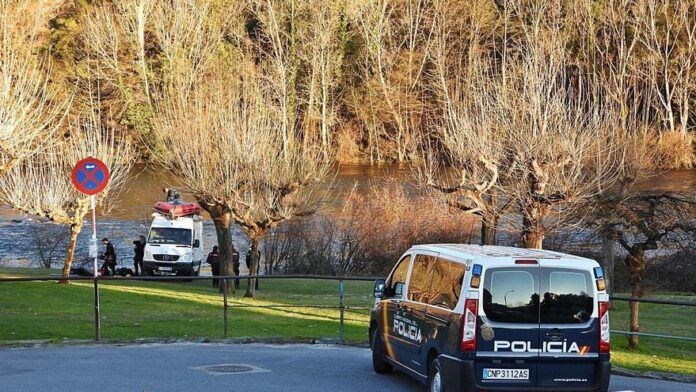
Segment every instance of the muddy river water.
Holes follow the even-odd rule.
[[[109,237],[114,245],[120,260],[130,264],[132,260],[132,241],[139,236],[147,233],[154,203],[162,198],[162,188],[173,185],[170,177],[147,170],[140,170],[118,197],[113,202],[111,214],[98,216],[98,238]],[[38,219],[17,213],[5,207],[0,207],[0,266],[39,266],[41,258],[47,259],[51,249],[55,248],[53,257],[55,266],[62,264],[62,256],[67,245],[66,237],[67,227],[42,222]],[[340,204],[341,196],[355,187],[358,192],[368,192],[372,186],[379,186],[382,180],[392,178],[401,183],[409,185],[413,183],[411,172],[407,167],[392,165],[379,166],[359,165],[342,165],[334,179],[323,186],[324,191],[332,195],[327,202],[327,207],[332,208]],[[696,192],[696,170],[680,170],[668,172],[644,182],[641,187],[645,189],[657,189],[666,191],[690,193]],[[76,260],[86,259],[90,233],[89,224],[85,226],[79,237],[76,252]],[[214,229],[210,220],[206,219],[204,223],[204,248],[207,252],[216,242]],[[244,256],[248,247],[245,236],[239,229],[235,229],[233,235],[235,245]],[[184,199],[192,199],[189,195],[184,195]]]

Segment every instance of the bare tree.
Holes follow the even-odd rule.
[[[80,117],[71,124],[69,139],[40,153],[15,166],[7,175],[0,179],[0,198],[13,208],[26,213],[46,218],[51,222],[70,225],[70,239],[62,274],[65,279],[69,276],[78,236],[82,228],[85,215],[89,212],[90,199],[75,189],[69,174],[76,163],[80,160],[90,156],[100,159],[110,168],[110,180],[106,189],[97,195],[97,199],[102,211],[108,211],[113,204],[106,202],[122,189],[133,161],[133,150],[125,139],[116,137],[113,130],[105,127],[101,124],[98,113],[90,113]]]
[[[448,46],[452,32],[447,30],[445,19],[448,13],[447,8],[440,8],[437,31],[433,53],[435,89],[442,105],[441,119],[433,122],[434,133],[430,136],[435,142],[428,140],[423,143],[424,149],[423,157],[416,166],[419,182],[434,189],[442,194],[450,205],[464,213],[474,214],[481,217],[481,244],[495,245],[500,217],[513,205],[501,201],[500,183],[505,182],[508,171],[501,169],[507,166],[507,153],[496,111],[500,109],[495,103],[495,91],[489,87],[497,83],[487,69],[489,65],[478,56],[484,56],[485,50],[477,48],[481,37],[475,25],[471,26],[472,32],[468,35],[470,55],[463,60],[462,54],[452,50]]]
[[[66,237],[65,227],[47,226],[40,223],[32,227],[32,235],[35,246],[37,256],[42,267],[49,269],[53,266],[54,260],[58,258],[57,252],[60,244],[63,242]]]
[[[665,128],[671,131],[678,131],[686,135],[689,125],[692,110],[690,106],[694,99],[695,86],[693,78],[694,68],[696,64],[696,13],[693,2],[688,0],[645,0],[635,6],[635,26],[637,38],[647,53],[643,58],[642,75],[648,79],[653,89],[653,97],[657,100],[656,108],[662,116]]]
[[[256,73],[252,64],[240,62],[235,70],[221,69],[194,89],[188,102],[174,101],[163,107],[158,117],[157,133],[168,150],[161,160],[180,176],[182,185],[197,197],[198,201],[211,213],[219,233],[228,238],[230,220],[242,227],[251,241],[251,259],[250,274],[258,273],[258,245],[269,230],[288,219],[313,213],[319,207],[316,189],[331,171],[331,160],[319,148],[307,147],[294,135],[286,134],[283,128],[283,104],[273,99],[274,95],[265,91],[262,77]],[[230,274],[232,265],[225,261],[222,265],[221,274]],[[247,288],[246,296],[254,296],[254,281]]]
[[[440,100],[444,103],[441,122],[435,136],[444,148],[445,154],[430,165],[434,152],[427,152],[421,181],[446,194],[453,195],[463,211],[477,213],[483,216],[482,237],[486,243],[493,243],[496,228],[504,213],[514,207],[519,209],[519,215],[508,214],[507,227],[521,226],[523,247],[541,248],[546,234],[556,226],[575,218],[576,213],[604,189],[610,187],[616,180],[620,171],[622,156],[614,139],[611,108],[603,103],[599,90],[590,89],[591,81],[574,72],[565,49],[567,40],[556,12],[548,10],[549,4],[523,6],[518,3],[509,10],[517,19],[525,21],[514,36],[509,37],[502,48],[486,44],[484,37],[474,31],[471,35],[468,58],[462,59],[456,53],[452,59],[448,59],[446,34],[438,33],[439,43],[434,50]],[[437,182],[436,178],[448,169],[455,174],[449,183]]]
[[[637,192],[617,203],[611,203],[601,210],[606,217],[605,226],[610,229],[618,242],[626,253],[624,260],[629,276],[629,282],[631,289],[631,297],[638,298],[643,296],[643,279],[647,264],[646,257],[646,251],[657,250],[670,240],[675,241],[674,236],[679,233],[685,233],[692,238],[696,235],[696,222],[693,218],[696,214],[696,199],[683,195],[663,193]],[[630,302],[630,332],[640,332],[639,317],[640,302]],[[639,339],[638,335],[631,335],[628,346],[633,349],[638,348]]]
[[[544,236],[555,226],[575,218],[594,197],[613,185],[619,176],[623,158],[612,124],[614,114],[611,107],[604,103],[600,88],[592,86],[592,80],[575,71],[568,59],[567,44],[568,37],[559,18],[560,9],[551,9],[553,3],[514,7],[513,12],[521,19],[529,21],[522,25],[520,37],[521,50],[510,53],[504,85],[499,85],[496,100],[500,108],[495,112],[502,116],[498,122],[503,130],[507,153],[513,159],[509,169],[512,182],[502,185],[501,190],[518,204],[521,213],[522,245],[528,248],[542,248]]]
[[[62,120],[66,107],[64,103],[56,104],[54,90],[50,88],[47,62],[37,53],[43,41],[42,34],[45,30],[48,19],[55,7],[54,1],[1,0],[0,5],[0,175],[12,169],[13,165],[39,151],[53,139],[53,135]]]
[[[321,147],[328,155],[332,150],[332,134],[337,122],[335,109],[339,97],[338,80],[341,75],[341,67],[343,63],[344,47],[348,38],[345,19],[343,15],[345,11],[343,3],[334,3],[321,0],[307,1],[307,5],[311,11],[310,15],[309,30],[306,35],[305,62],[309,64],[311,69],[307,86],[307,107],[305,117],[306,127],[306,134],[304,139],[308,142],[315,138],[311,133],[318,129]],[[313,124],[319,121],[319,127]]]
[[[362,77],[368,82],[368,89],[374,89],[378,94],[368,94],[368,99],[378,96],[380,100],[372,102],[377,103],[367,109],[378,112],[366,118],[379,117],[385,128],[393,128],[392,132],[386,134],[392,141],[395,154],[399,162],[405,162],[415,155],[418,136],[424,125],[425,110],[426,84],[422,82],[426,75],[426,69],[433,42],[434,3],[422,0],[369,0],[361,4],[354,16],[356,24],[365,44],[365,56]],[[367,123],[368,129],[375,129],[374,125]]]

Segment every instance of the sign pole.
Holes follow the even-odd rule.
[[[101,337],[100,318],[100,305],[98,283],[98,260],[96,228],[96,211],[95,213],[96,206],[95,195],[90,195],[91,216],[92,220],[91,224],[92,228],[92,235],[90,243],[90,256],[94,257],[93,272],[94,270],[94,301],[95,309],[94,307],[95,325],[95,335],[96,341],[100,341]]]
[[[72,169],[72,181],[77,190],[85,194],[90,196],[91,219],[92,233],[89,250],[89,256],[94,259],[93,269],[94,301],[95,333],[95,340],[100,342],[101,338],[100,313],[100,307],[98,282],[99,278],[98,267],[98,254],[96,230],[96,204],[95,195],[104,190],[107,186],[110,174],[108,168],[104,162],[92,157],[88,157],[78,162]]]

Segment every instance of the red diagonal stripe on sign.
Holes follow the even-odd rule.
[[[93,172],[97,171],[95,170],[99,170],[101,169],[97,168],[96,167],[94,171],[89,171],[85,168],[84,167],[79,169],[79,171],[85,175],[87,177],[79,184],[82,186],[86,186],[86,184],[90,181],[91,181],[96,185],[94,186],[99,186],[101,182],[97,180],[94,176]]]

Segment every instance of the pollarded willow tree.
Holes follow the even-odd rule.
[[[221,67],[194,88],[186,101],[174,100],[162,105],[157,115],[156,132],[166,150],[159,159],[179,176],[181,185],[194,195],[215,221],[218,238],[231,239],[230,224],[234,222],[244,230],[251,243],[251,275],[259,272],[258,248],[261,241],[270,230],[282,222],[300,216],[306,216],[316,211],[321,200],[316,190],[332,171],[331,159],[319,147],[307,146],[297,135],[284,132],[281,105],[264,87],[264,78],[255,71],[253,63],[240,61],[235,68]],[[222,262],[221,274],[229,275],[233,272],[230,262]],[[253,297],[255,292],[255,282],[251,281],[247,288],[246,296]]]
[[[54,223],[70,225],[70,239],[62,273],[64,278],[68,278],[74,257],[77,238],[82,229],[84,220],[90,208],[90,198],[76,190],[72,183],[70,173],[77,162],[87,157],[95,157],[104,162],[110,170],[110,179],[107,187],[96,196],[101,211],[108,212],[114,203],[108,203],[124,186],[134,158],[134,152],[129,143],[122,137],[116,136],[114,130],[102,125],[98,113],[91,113],[77,118],[69,128],[69,137],[14,166],[8,174],[0,179],[0,200],[17,210],[44,218]]]
[[[529,248],[542,248],[544,237],[555,226],[576,218],[593,199],[617,180],[623,163],[623,152],[613,128],[613,106],[604,103],[601,87],[592,87],[592,81],[576,71],[569,59],[566,47],[569,38],[563,30],[563,25],[553,18],[555,11],[542,8],[515,9],[521,17],[531,18],[530,25],[524,27],[521,36],[521,54],[510,53],[509,69],[503,82],[497,84],[495,100],[507,152],[512,158],[510,182],[501,187],[504,193],[518,205],[522,218],[522,246]]]
[[[106,2],[95,5],[85,17],[85,28],[81,38],[85,43],[82,52],[95,70],[97,80],[117,102],[124,104],[123,110],[115,109],[126,114],[125,122],[141,131],[143,144],[148,147],[151,161],[169,166],[170,139],[162,136],[160,127],[167,119],[154,119],[163,112],[173,113],[174,108],[182,108],[191,102],[190,93],[209,72],[212,65],[226,55],[233,56],[244,25],[242,9],[244,2],[222,2],[213,0],[172,1],[129,0],[113,3]],[[210,200],[201,205],[213,216],[224,274],[231,273],[231,238],[229,213],[224,205],[215,204]],[[188,181],[197,178],[204,183],[184,186],[200,199],[203,195],[195,193],[195,189],[208,189],[203,178],[189,176]],[[139,124],[132,124],[136,118]]]
[[[478,215],[481,219],[481,244],[495,245],[500,218],[512,205],[509,201],[505,202],[499,189],[503,183],[507,183],[509,158],[506,151],[501,126],[498,122],[501,117],[496,111],[501,109],[496,103],[493,79],[488,68],[492,64],[479,58],[486,53],[478,41],[482,39],[475,24],[470,27],[472,32],[468,37],[470,54],[461,53],[460,48],[450,48],[449,44],[453,33],[447,26],[447,8],[439,8],[433,50],[433,88],[441,105],[439,115],[433,123],[433,141],[426,142],[423,157],[415,166],[420,183],[436,191],[451,206],[464,213]]]
[[[623,158],[621,146],[613,131],[614,106],[604,104],[601,88],[593,86],[568,60],[567,46],[568,38],[563,29],[562,18],[547,5],[525,6],[518,4],[505,11],[513,18],[525,21],[517,32],[505,32],[505,45],[501,48],[494,45],[486,46],[474,35],[465,61],[458,57],[448,61],[445,50],[436,50],[436,66],[440,81],[438,89],[443,105],[441,124],[433,137],[442,144],[444,151],[437,166],[438,170],[425,169],[425,183],[447,194],[454,194],[464,211],[484,214],[484,224],[497,224],[503,212],[515,208],[518,214],[507,214],[504,222],[508,227],[521,226],[521,245],[528,248],[542,248],[545,236],[556,227],[578,218],[578,212],[618,179]],[[435,180],[437,173],[454,169],[457,175],[452,185],[443,185]],[[463,82],[451,77],[451,69],[458,70],[454,74],[465,75]],[[436,152],[427,151],[425,156],[436,156]]]
[[[49,75],[45,61],[37,54],[42,43],[42,33],[55,5],[55,1],[0,0],[0,175],[10,170],[14,164],[34,154],[52,141],[56,128],[60,123],[64,114],[65,105],[55,103],[57,97],[49,87]]]

